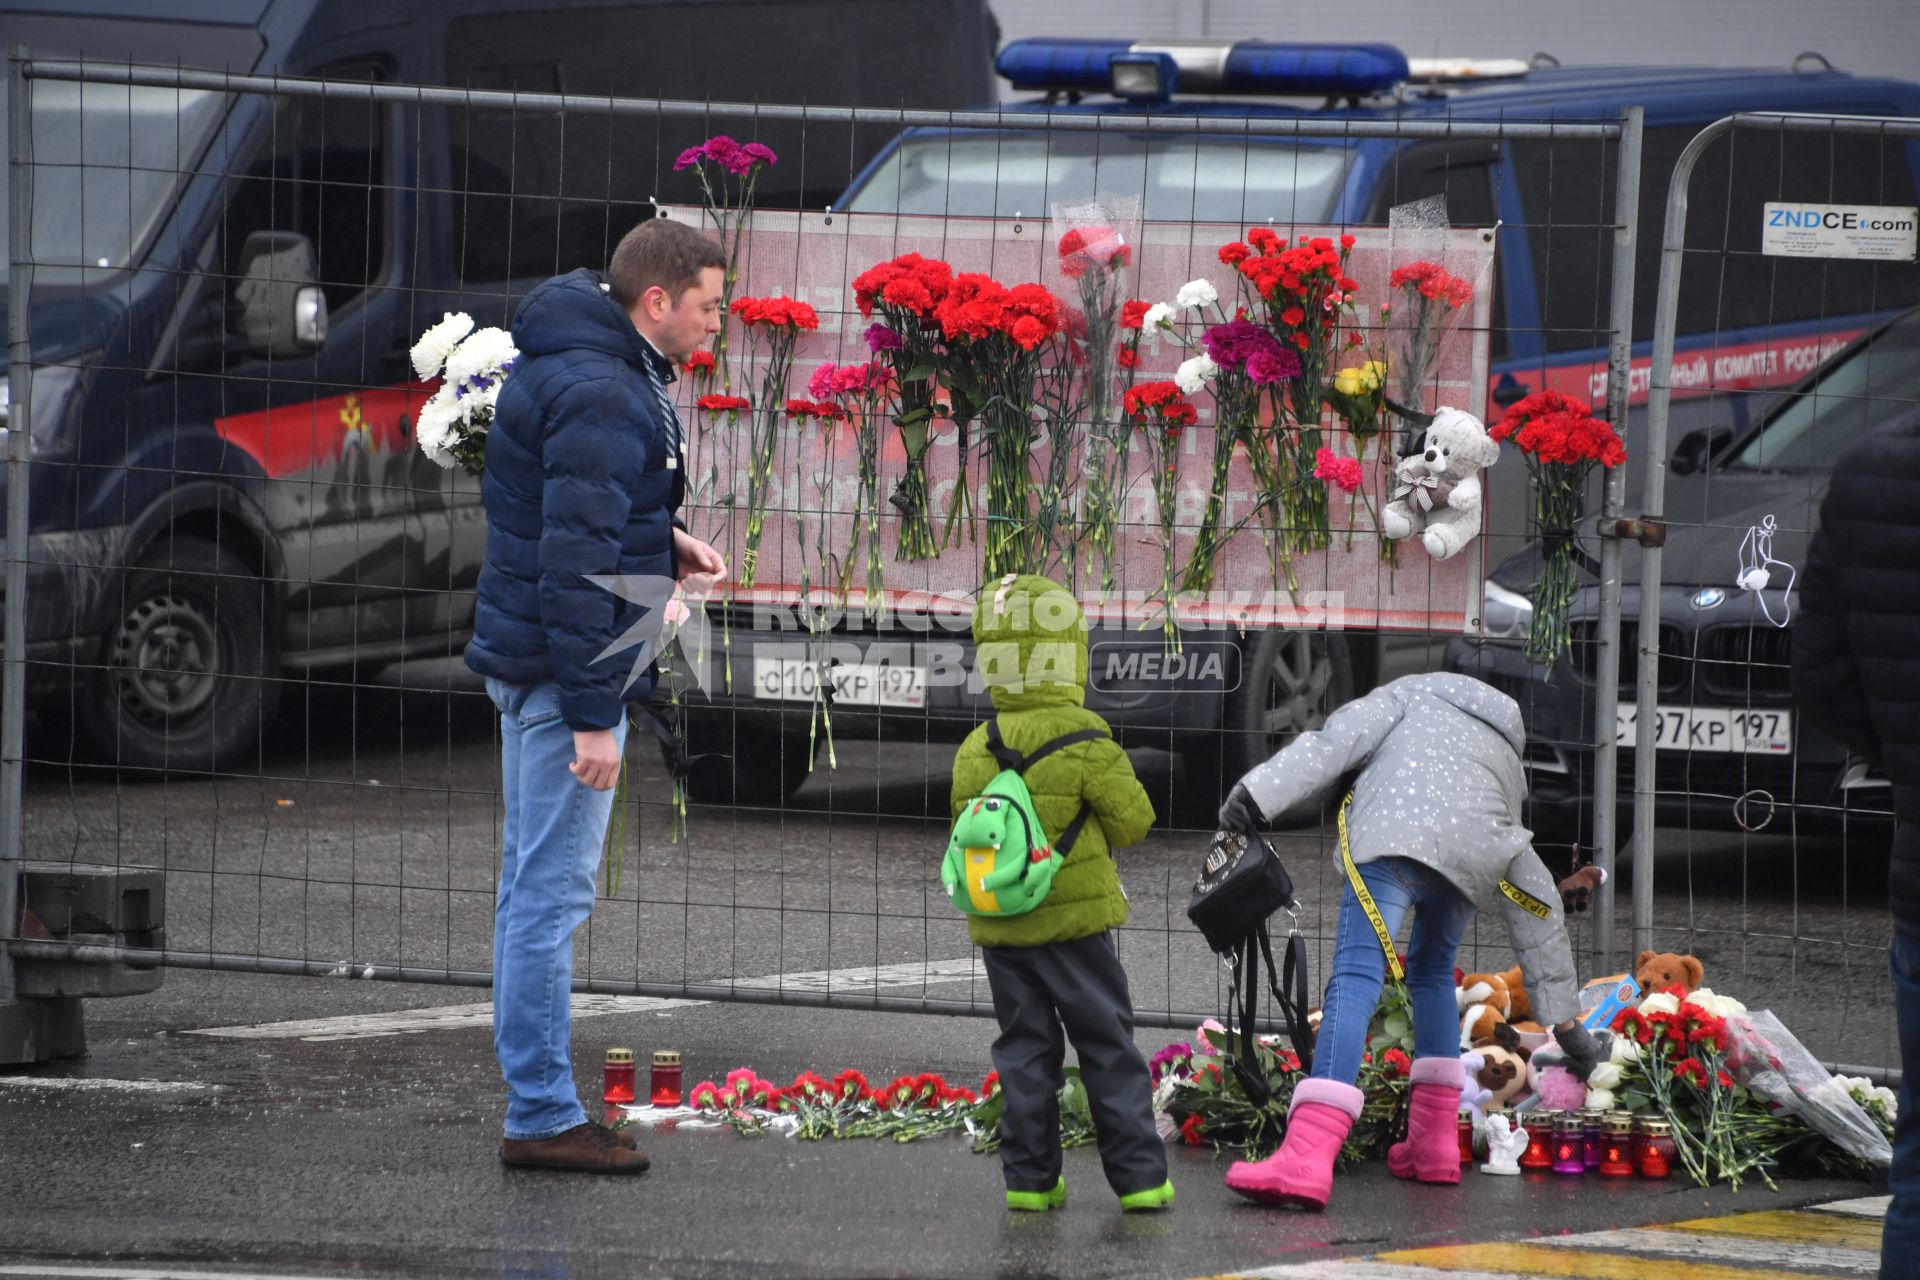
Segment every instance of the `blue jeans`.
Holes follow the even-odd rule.
[[[489,678],[487,692],[501,712],[504,816],[494,939],[494,1034],[496,1054],[510,1095],[504,1133],[509,1139],[540,1139],[564,1132],[587,1120],[574,1083],[570,1053],[573,934],[589,915],[595,900],[595,880],[613,804],[614,791],[595,791],[578,782],[568,769],[575,758],[572,730],[561,717],[557,688],[551,682],[522,687]],[[623,748],[627,726],[624,721],[612,730]]]
[[[1416,860],[1385,856],[1357,867],[1391,935],[1397,935],[1409,909],[1416,912],[1405,971],[1412,1001],[1416,1057],[1459,1057],[1459,1021],[1454,982],[1455,955],[1476,907],[1442,875]],[[1385,955],[1376,934],[1350,885],[1344,892],[1335,941],[1333,969],[1329,977],[1311,1073],[1313,1077],[1352,1085],[1357,1080],[1370,1022],[1377,1007],[1386,975]]]
[[[1915,1073],[1920,1071],[1920,924],[1894,920],[1890,957],[1902,1070],[1889,1185],[1893,1197],[1884,1222],[1881,1277],[1909,1276],[1913,1258],[1920,1255],[1920,1090],[1915,1087]]]

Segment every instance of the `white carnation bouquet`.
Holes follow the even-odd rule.
[[[417,443],[426,456],[445,469],[457,465],[476,478],[484,472],[486,435],[491,424],[498,395],[519,354],[507,332],[497,327],[476,328],[469,314],[448,313],[422,335],[410,352],[414,371],[423,382],[439,377],[442,384],[421,408],[415,428]]]

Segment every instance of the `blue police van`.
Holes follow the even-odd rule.
[[[925,127],[903,131],[834,204],[854,212],[981,217],[1042,216],[1051,206],[1105,194],[1137,197],[1147,221],[1316,226],[1384,225],[1395,205],[1442,196],[1453,226],[1497,228],[1488,413],[1542,387],[1605,403],[1616,144],[1531,137],[1492,142],[1430,137],[1351,137],[1325,131],[1253,135],[1235,127],[1248,119],[1393,122],[1617,122],[1629,105],[1645,110],[1635,275],[1633,413],[1626,433],[1637,479],[1666,181],[1682,148],[1705,124],[1742,110],[1907,116],[1920,111],[1920,85],[1850,76],[1813,55],[1786,69],[1563,67],[1546,60],[1446,66],[1411,62],[1390,45],[1306,46],[1258,42],[1142,42],[1087,39],[1022,39],[1000,50],[998,72],[1027,98],[1004,105],[1006,114],[1046,112],[1102,118],[1098,131]],[[1765,272],[1747,266],[1759,246],[1761,201],[1799,196],[1816,180],[1826,202],[1912,206],[1920,149],[1852,135],[1800,134],[1705,155],[1692,181],[1694,278],[1681,300],[1676,368],[1703,372],[1675,395],[1673,422],[1691,452],[1756,428],[1771,404],[1825,357],[1920,300],[1920,278],[1867,263],[1769,259]],[[1233,659],[1214,688],[1095,670],[1090,699],[1126,742],[1168,748],[1188,766],[1170,798],[1200,817],[1234,777],[1373,682],[1447,661],[1440,637],[1263,631],[1233,638]],[[1526,469],[1513,461],[1489,473],[1489,555],[1505,557],[1526,543]],[[758,712],[781,726],[785,786],[806,776],[804,718],[739,696],[709,720],[709,732],[746,741],[742,717]],[[1523,550],[1489,588],[1485,611],[1494,629],[1516,627],[1535,556]],[[1496,677],[1542,715],[1542,734],[1585,733],[1587,725],[1556,718],[1591,680],[1543,693],[1502,669]],[[930,723],[961,730],[986,710],[980,692],[956,691]],[[835,715],[835,732],[885,731],[882,716]],[[1121,662],[1138,635],[1096,632],[1095,644]],[[1579,765],[1539,751],[1555,781],[1579,784]],[[736,655],[767,639],[750,633],[734,638]],[[1129,132],[1126,120],[1150,116],[1157,125]]]

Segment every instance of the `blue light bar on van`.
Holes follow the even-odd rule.
[[[1229,42],[1139,41],[1073,38],[1030,38],[1011,42],[997,55],[996,70],[1018,90],[1108,92],[1131,99],[1164,98],[1176,91],[1213,94],[1362,95],[1388,91],[1408,77],[1408,61],[1398,49],[1384,44],[1331,45],[1251,41]]]

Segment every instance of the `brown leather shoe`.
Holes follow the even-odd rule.
[[[589,1120],[553,1137],[535,1140],[502,1139],[500,1150],[500,1162],[510,1166],[586,1172],[638,1174],[649,1169],[649,1159],[636,1148],[621,1141],[613,1132]]]

